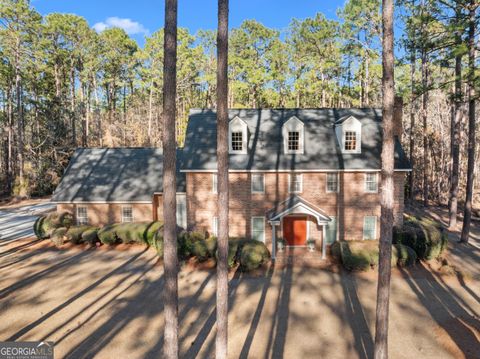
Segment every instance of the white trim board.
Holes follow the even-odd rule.
[[[312,173],[337,172],[381,172],[381,169],[295,169],[291,170],[287,169],[275,170],[260,170],[244,169],[238,170],[230,169],[228,173],[290,173],[294,172],[307,173]],[[216,173],[218,170],[202,170],[204,169],[193,170],[180,170],[181,173]],[[393,172],[411,172],[413,169],[397,169]]]

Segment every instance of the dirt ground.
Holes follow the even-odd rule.
[[[80,248],[57,249],[46,242],[27,239],[0,246],[0,340],[54,340],[56,358],[161,358],[164,319],[162,301],[163,271],[154,251],[138,247],[121,250],[102,248],[85,250]],[[376,292],[376,273],[354,274],[309,268],[287,266],[267,270],[257,277],[238,273],[233,274],[230,283],[229,352],[231,358],[372,358]],[[477,228],[469,246],[453,244],[449,263],[457,267],[465,262],[464,270],[469,273],[441,275],[422,265],[406,270],[394,270],[392,281],[389,352],[391,358],[480,358],[480,250]],[[215,271],[190,271],[184,268],[179,275],[180,354],[182,358],[213,358],[215,329]]]

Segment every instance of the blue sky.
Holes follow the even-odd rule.
[[[90,25],[100,30],[109,26],[121,26],[135,39],[142,45],[144,36],[155,31],[163,26],[164,10],[164,0],[33,0],[32,5],[43,15],[53,12],[72,13],[82,16],[87,19]],[[230,0],[230,27],[238,27],[244,19],[255,19],[272,28],[285,29],[293,18],[302,18],[314,16],[318,12],[322,12],[329,18],[336,18],[336,10],[344,5],[345,0]],[[193,33],[200,29],[215,29],[216,23],[217,0],[178,0],[179,4],[178,22],[179,26],[186,27]]]

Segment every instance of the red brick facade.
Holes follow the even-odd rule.
[[[336,217],[338,224],[338,239],[357,240],[363,238],[363,224],[364,216],[377,216],[376,234],[378,240],[379,234],[380,203],[379,192],[374,193],[365,193],[365,172],[339,172],[339,191],[335,193],[328,193],[326,189],[326,180],[327,176],[325,172],[311,173],[303,173],[303,192],[298,194],[302,198],[323,210],[327,215]],[[251,172],[230,173],[230,236],[237,237],[251,237],[251,217],[265,217],[267,212],[289,197],[288,184],[289,173],[265,173],[265,192],[259,194],[251,192]],[[187,208],[188,228],[209,231],[213,231],[213,218],[217,216],[217,196],[212,190],[212,173],[203,173],[193,172],[187,174]],[[404,202],[404,172],[396,172],[395,177],[395,224],[401,224]],[[316,240],[317,246],[321,243],[323,230],[322,226],[318,226],[314,218],[309,216],[308,237]],[[271,227],[265,220],[265,235],[267,243],[271,242]],[[282,234],[281,224],[277,229],[276,238],[280,238]]]
[[[380,174],[377,175],[379,182],[378,191],[374,193],[365,192],[365,172],[339,172],[339,192],[329,193],[326,188],[327,173],[323,172],[307,172],[303,174],[303,190],[298,195],[323,211],[326,215],[337,218],[338,229],[337,234],[339,239],[358,240],[363,238],[364,216],[377,216],[376,237],[379,238],[380,198]],[[251,217],[266,217],[266,212],[277,206],[289,197],[289,173],[264,173],[265,183],[264,193],[251,193],[251,172],[232,172],[230,176],[230,237],[250,237],[252,232]],[[217,195],[213,191],[213,173],[190,172],[186,174],[187,228],[191,229],[214,232],[213,225],[214,217],[217,217]],[[86,206],[90,225],[103,225],[122,221],[122,206],[132,205],[134,221],[162,220],[162,195],[154,195],[151,203],[122,203],[58,204],[58,211],[69,211],[76,217],[77,206]],[[401,224],[403,219],[404,199],[404,186],[405,172],[396,172],[394,181],[395,185],[395,204],[394,208],[395,224]],[[321,248],[323,236],[323,226],[317,224],[316,219],[312,216],[308,216],[307,237],[315,240],[317,248]],[[272,234],[272,227],[265,218],[265,239],[267,244],[271,244]],[[276,229],[276,238],[282,238],[282,223]]]

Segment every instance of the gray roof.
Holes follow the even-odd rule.
[[[381,125],[382,115],[380,109],[372,109],[355,108],[351,109],[229,109],[229,120],[237,116],[247,123],[249,136],[248,141],[248,154],[229,154],[231,170],[330,170],[343,169],[348,170],[381,169],[381,149],[382,129]],[[191,111],[187,129],[185,144],[183,155],[184,160],[182,170],[216,170],[216,111],[197,109]],[[352,115],[362,123],[362,148],[360,154],[342,154],[335,133],[335,122],[341,122]],[[304,154],[284,154],[282,136],[282,125],[294,115],[304,123],[305,133]],[[397,138],[395,149],[395,169],[406,170],[410,169],[410,165],[400,143]]]
[[[153,148],[82,148],[76,150],[59,184],[52,197],[52,202],[136,202],[151,201],[154,192],[162,192],[163,156],[161,149]],[[177,173],[177,192],[185,192],[186,187],[184,174]],[[180,154],[177,150],[178,163],[180,163]]]

